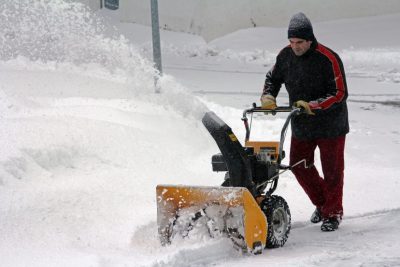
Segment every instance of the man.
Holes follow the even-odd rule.
[[[316,223],[323,221],[321,231],[332,231],[337,230],[343,215],[342,197],[343,193],[345,135],[349,132],[348,114],[346,101],[348,94],[343,65],[338,55],[330,49],[318,43],[313,33],[313,29],[310,21],[302,12],[293,16],[290,21],[288,31],[289,46],[285,47],[278,55],[274,67],[267,73],[263,93],[261,97],[262,108],[276,108],[276,98],[283,83],[288,93],[290,105],[304,108],[305,113],[295,117],[291,122],[292,130],[292,135],[290,153],[290,166],[304,159],[306,163],[295,166],[292,170],[298,181],[316,208],[311,218],[311,222]],[[320,151],[323,179],[314,165],[314,152],[317,146]]]

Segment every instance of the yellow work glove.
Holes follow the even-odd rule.
[[[261,98],[261,105],[263,109],[276,109],[277,107],[275,99],[276,98],[271,95],[262,95]]]
[[[294,106],[298,108],[304,108],[305,112],[309,115],[315,115],[315,113],[313,113],[308,103],[308,102],[301,100],[294,102]]]

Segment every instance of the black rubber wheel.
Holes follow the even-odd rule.
[[[289,208],[286,201],[281,197],[276,195],[272,195],[264,200],[261,205],[261,209],[262,209],[267,219],[268,225],[267,233],[266,248],[275,248],[282,247],[286,243],[291,227],[291,216]]]

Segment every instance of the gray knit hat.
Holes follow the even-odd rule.
[[[300,12],[292,16],[292,17],[289,24],[288,31],[288,38],[298,38],[306,40],[313,40],[315,39],[311,22],[310,21],[304,14]]]

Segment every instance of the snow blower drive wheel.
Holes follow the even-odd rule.
[[[267,219],[268,224],[267,235],[266,248],[275,248],[282,247],[286,243],[291,227],[291,216],[290,211],[288,205],[284,199],[279,196],[273,195],[263,200],[261,207]]]

